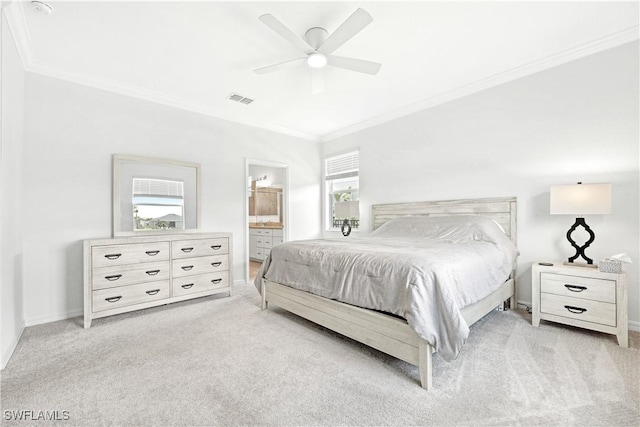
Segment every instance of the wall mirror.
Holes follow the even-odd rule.
[[[177,233],[195,231],[200,228],[200,164],[174,160],[118,154],[113,155],[113,236],[148,234]]]

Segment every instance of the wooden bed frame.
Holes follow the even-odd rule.
[[[369,346],[419,367],[421,386],[428,390],[432,385],[432,358],[433,348],[415,333],[403,319],[321,297],[280,284],[263,279],[261,283],[262,308],[267,309],[267,303],[271,303],[297,315]],[[394,218],[409,215],[439,216],[444,215],[482,215],[496,220],[504,229],[506,234],[516,243],[516,198],[493,198],[491,199],[474,199],[373,205],[373,225],[374,229]],[[509,299],[511,309],[516,307],[515,270],[509,279],[494,292],[482,300],[463,309],[461,314],[469,326],[477,321]]]

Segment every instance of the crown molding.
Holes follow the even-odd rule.
[[[21,1],[17,1],[5,8],[9,28],[15,41],[17,49],[25,71],[58,79],[143,100],[208,116],[227,121],[294,137],[315,142],[320,142],[320,136],[273,124],[226,117],[219,112],[213,111],[209,107],[195,103],[164,93],[143,88],[113,80],[105,79],[61,69],[50,64],[40,61],[35,57],[33,47]]]
[[[94,77],[86,74],[74,73],[57,68],[49,64],[44,64],[39,61],[33,61],[27,71],[69,82],[131,97],[158,104],[191,112],[238,124],[244,125],[315,142],[320,142],[320,136],[303,132],[269,123],[227,117],[222,113],[214,110],[209,107],[161,92],[124,83],[117,81]]]
[[[10,31],[15,41],[17,50],[24,69],[28,71],[32,64],[35,60],[33,47],[21,1],[14,1],[3,4],[2,10],[4,11]]]
[[[506,71],[431,97],[419,102],[390,112],[322,136],[321,141],[326,142],[402,117],[466,96],[524,77],[591,55],[634,41],[639,39],[640,26],[634,26],[629,28],[555,54]]]
[[[502,84],[560,65],[634,41],[639,39],[640,26],[634,26],[626,29],[524,65],[485,78],[431,97],[417,103],[395,110],[324,135],[316,135],[269,123],[264,123],[227,117],[205,106],[163,93],[142,88],[116,81],[104,79],[60,69],[38,60],[35,56],[21,1],[3,2],[3,10],[5,14],[25,71],[47,76],[168,106],[236,123],[316,142],[327,142],[402,117]]]

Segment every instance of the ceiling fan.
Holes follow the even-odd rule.
[[[271,14],[260,15],[259,19],[272,30],[287,40],[304,53],[305,56],[272,65],[259,68],[253,71],[258,74],[264,74],[306,62],[312,72],[312,93],[316,94],[324,91],[324,75],[321,70],[324,66],[328,65],[358,72],[374,75],[380,70],[382,64],[354,58],[337,56],[331,54],[348,41],[373,21],[372,16],[362,8],[359,8],[350,16],[330,35],[324,28],[318,27],[310,28],[305,34],[304,39],[298,36]]]

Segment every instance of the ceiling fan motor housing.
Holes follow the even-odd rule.
[[[324,28],[318,27],[313,27],[308,30],[305,34],[304,38],[307,43],[316,50],[321,46],[328,37],[328,32]]]

